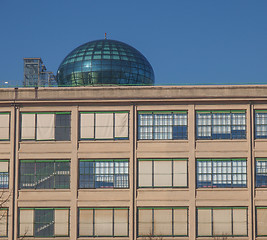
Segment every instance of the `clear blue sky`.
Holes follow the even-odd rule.
[[[48,69],[56,72],[59,65],[65,56],[72,50],[79,45],[92,40],[104,38],[104,33],[107,32],[108,38],[122,41],[131,45],[143,53],[151,63],[155,73],[157,85],[174,84],[172,85],[187,84],[267,83],[267,0],[252,1],[244,0],[130,0],[27,0],[0,0],[0,85],[7,80],[10,85],[22,84],[23,74],[23,57],[41,57]]]

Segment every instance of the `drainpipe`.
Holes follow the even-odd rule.
[[[15,102],[12,104],[14,107],[14,122],[13,126],[14,130],[13,140],[14,138],[13,153],[13,188],[12,193],[13,197],[12,206],[13,211],[12,218],[12,228],[13,226],[12,233],[12,238],[10,239],[15,239],[15,226],[17,226],[17,224],[15,224],[15,216],[17,215],[16,202],[16,192],[17,188],[16,179],[16,166],[17,148],[17,111],[19,107]]]

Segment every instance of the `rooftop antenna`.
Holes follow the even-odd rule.
[[[107,39],[107,33],[105,33],[105,39]]]

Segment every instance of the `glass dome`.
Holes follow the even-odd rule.
[[[82,45],[73,50],[70,54],[67,55],[60,65],[57,74],[57,80],[58,86],[82,86],[99,84],[132,85],[154,85],[154,72],[152,67],[145,57],[136,49],[124,43],[113,40],[103,39],[105,40],[98,40],[89,42]]]

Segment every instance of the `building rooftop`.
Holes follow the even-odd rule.
[[[207,101],[211,99],[222,100],[229,98],[239,100],[246,100],[250,101],[252,100],[267,99],[267,85],[202,85],[200,86],[97,86],[75,87],[47,87],[25,88],[0,88],[0,101],[48,101],[50,102],[70,100],[83,102],[84,101],[95,101],[99,102],[104,101],[158,101],[167,100],[188,101],[192,100]]]

